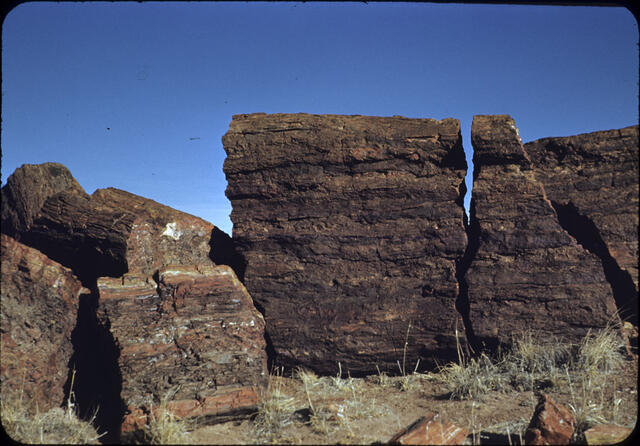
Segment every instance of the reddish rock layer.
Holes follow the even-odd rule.
[[[397,370],[397,360],[412,368],[420,358],[424,363],[455,356],[455,300],[459,290],[454,271],[456,259],[463,254],[466,244],[462,205],[463,183],[466,167],[457,119],[444,120],[301,114],[235,115],[223,140],[227,156],[224,167],[229,186],[226,193],[233,206],[234,239],[246,263],[244,283],[263,311],[278,363],[290,366],[301,364],[320,372],[336,373],[339,361],[345,371],[370,373],[379,368]]]
[[[64,399],[63,389],[68,373],[68,364],[73,351],[71,333],[75,325],[81,284],[73,275],[70,270],[51,260],[39,252],[22,244],[3,234],[1,238],[1,317],[0,321],[1,345],[0,373],[2,398],[7,398],[10,394],[22,396],[25,406],[35,403],[41,412],[60,406]]]
[[[169,399],[168,407],[180,416],[219,417],[242,413],[255,408],[258,401],[258,389],[266,385],[267,375],[263,317],[255,310],[250,296],[228,266],[199,265],[195,266],[172,266],[159,270],[159,287],[150,277],[128,274],[119,279],[101,278],[97,281],[100,295],[98,317],[103,326],[109,327],[119,349],[118,366],[122,375],[121,397],[128,408],[122,431],[133,429],[140,424],[139,416],[145,416],[164,399]]]
[[[223,259],[229,250],[230,238],[211,224],[201,219],[127,192],[112,188],[98,190],[91,196],[85,194],[64,166],[57,165],[53,168],[47,165],[39,166],[24,166],[16,170],[3,189],[3,196],[33,197],[24,206],[15,204],[10,200],[3,204],[3,233],[18,233],[24,243],[36,248],[68,267],[89,284],[99,276],[119,277],[127,271],[151,275],[160,267],[170,264],[190,265],[207,263],[214,259]],[[61,184],[55,188],[48,187],[40,194],[33,184]],[[12,223],[15,221],[30,221],[29,225]]]
[[[510,343],[512,335],[524,330],[541,330],[567,340],[576,341],[583,337],[589,328],[603,327],[611,320],[616,309],[610,287],[605,278],[600,260],[581,246],[561,227],[558,217],[541,184],[536,178],[529,159],[521,143],[514,121],[507,115],[475,116],[472,127],[472,141],[474,148],[474,182],[472,206],[470,251],[475,252],[465,276],[468,290],[469,318],[478,341],[493,345],[497,343]]]
[[[617,303],[624,315],[637,324],[638,290],[638,270],[639,148],[638,125],[617,130],[602,131],[561,138],[545,138],[525,144],[525,149],[531,158],[536,176],[544,186],[547,196],[554,204],[558,213],[566,222],[565,226],[582,244],[601,258],[608,280],[613,284]]]

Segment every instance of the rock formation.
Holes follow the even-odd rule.
[[[105,276],[118,277],[128,271],[151,275],[160,267],[171,264],[195,265],[210,262],[213,258],[228,257],[230,238],[206,221],[160,204],[154,201],[115,188],[99,189],[90,196],[83,191],[64,166],[57,164],[48,164],[39,166],[23,166],[10,176],[3,190],[3,197],[22,197],[3,202],[3,232],[17,235],[22,242],[43,252],[55,260],[73,269],[88,287],[98,277]],[[30,192],[33,184],[54,184],[49,186]],[[224,252],[217,252],[219,245]],[[25,221],[30,224],[15,223]]]
[[[544,186],[547,196],[556,210],[563,226],[587,249],[600,258],[608,281],[612,284],[614,295],[622,317],[638,325],[638,221],[639,198],[638,188],[639,148],[638,125],[617,130],[602,131],[561,138],[545,138],[525,144],[525,149],[531,159],[536,177]]]
[[[457,316],[454,305],[458,292],[455,261],[462,256],[466,245],[462,201],[466,166],[457,119],[443,120],[300,114],[235,115],[222,142],[228,155],[223,168],[229,184],[226,193],[233,206],[234,240],[245,261],[244,283],[264,314],[277,363],[289,366],[301,364],[320,372],[336,373],[339,363],[352,373],[375,372],[376,368],[397,370],[399,362],[413,368],[417,361],[445,360],[456,356],[455,331]]]
[[[69,361],[73,352],[71,336],[76,320],[81,283],[70,270],[46,257],[41,253],[1,234],[1,280],[0,284],[1,304],[0,332],[1,336],[0,385],[3,400],[21,394],[25,406],[36,404],[41,413],[61,405],[64,400],[63,388],[67,379]]]
[[[477,343],[492,346],[510,342],[513,335],[524,330],[542,330],[546,333],[570,341],[577,341],[584,336],[589,328],[599,328],[614,320],[616,308],[610,287],[605,278],[600,260],[576,242],[559,223],[558,216],[547,196],[541,182],[537,180],[529,158],[523,147],[513,120],[508,115],[474,116],[472,127],[472,141],[474,148],[474,185],[472,197],[469,267],[464,277],[468,288],[468,306],[462,310],[467,312]]]
[[[38,166],[22,166],[12,175],[3,189],[2,231],[12,234],[70,268],[90,288],[74,302],[77,310],[72,313],[71,338],[74,350],[65,357],[75,371],[73,390],[81,416],[88,419],[96,412],[96,424],[109,433],[105,441],[118,442],[121,429],[126,432],[138,429],[161,401],[167,400],[167,406],[178,415],[218,420],[247,414],[256,407],[259,392],[266,384],[267,369],[263,318],[231,268],[216,263],[234,264],[234,252],[230,237],[206,221],[133,194],[113,188],[97,190],[89,197],[65,168],[57,163]],[[71,383],[67,382],[65,388],[68,393]]]
[[[266,352],[264,336],[264,321],[253,305],[252,299],[229,266],[198,265],[163,267],[158,273],[159,285],[150,277],[128,273],[121,278],[102,278],[98,280],[99,297],[98,318],[101,324],[109,327],[118,347],[118,367],[122,374],[121,396],[127,408],[122,431],[132,431],[144,424],[152,409],[166,399],[168,408],[181,417],[190,416],[222,418],[254,411],[258,402],[258,392],[267,382]]]

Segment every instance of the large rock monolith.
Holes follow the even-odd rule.
[[[303,114],[235,115],[222,142],[227,153],[224,169],[228,182],[227,195],[232,204],[233,238],[245,260],[244,283],[264,314],[278,365],[303,365],[324,373],[337,373],[340,362],[343,371],[373,373],[378,368],[398,371],[398,362],[412,369],[420,359],[423,365],[456,357],[456,260],[463,255],[466,243],[462,202],[466,165],[457,119],[444,120]]]
[[[578,243],[562,226],[541,182],[537,180],[532,164],[524,149],[514,122],[508,115],[474,116],[472,127],[472,141],[474,148],[474,183],[471,206],[470,265],[464,277],[468,288],[468,304],[469,318],[477,346],[485,345],[509,344],[515,334],[528,330],[542,332],[568,341],[577,342],[592,328],[601,328],[615,321],[616,306],[610,287],[605,278],[600,260]]]
[[[531,159],[536,177],[544,186],[547,196],[556,210],[564,227],[584,246],[600,258],[608,281],[612,286],[615,298],[622,317],[638,325],[638,251],[639,203],[639,150],[638,125],[614,130],[601,131],[566,137],[544,138],[525,144],[525,149]]]

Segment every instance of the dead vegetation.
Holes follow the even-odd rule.
[[[404,372],[405,361],[399,362],[398,376],[391,376],[382,372],[363,378],[352,378],[338,363],[335,376],[320,376],[309,370],[299,368],[288,372],[278,369],[273,371],[257,412],[250,420],[201,427],[195,422],[178,419],[166,409],[167,395],[153,414],[141,440],[150,444],[230,444],[281,443],[302,444],[373,443],[386,441],[420,416],[430,412],[440,413],[443,418],[472,432],[468,439],[469,444],[522,444],[522,440],[537,401],[536,392],[543,391],[570,408],[576,419],[575,442],[582,442],[584,430],[597,424],[609,423],[633,428],[637,418],[637,361],[624,356],[624,346],[617,327],[610,326],[603,330],[590,332],[578,345],[568,345],[537,333],[525,333],[514,339],[511,350],[491,356],[482,354],[472,359],[461,354],[457,363],[445,364],[430,373]],[[2,394],[2,423],[10,437],[25,443],[98,443],[99,435],[90,422],[78,420],[73,413],[72,398],[66,407],[39,414],[16,394],[10,398]]]

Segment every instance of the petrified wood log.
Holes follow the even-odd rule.
[[[17,233],[22,242],[43,252],[53,259],[71,268],[88,285],[98,277],[105,276],[118,277],[127,272],[151,275],[160,267],[170,264],[190,265],[207,263],[216,258],[233,263],[225,255],[229,252],[230,238],[211,224],[197,217],[181,212],[148,199],[115,188],[99,189],[90,196],[83,191],[64,166],[56,165],[24,166],[16,170],[3,189],[3,195],[23,197],[28,205],[18,205],[16,200],[3,202],[3,233]],[[41,194],[34,184],[61,184],[45,188]],[[16,223],[24,221],[30,224]]]
[[[229,184],[226,193],[232,204],[233,236],[245,261],[244,284],[263,311],[278,365],[304,365],[320,372],[336,373],[339,363],[352,373],[375,372],[377,367],[397,370],[398,361],[412,368],[420,358],[424,363],[456,357],[455,327],[457,315],[454,305],[458,291],[454,265],[466,247],[462,201],[466,166],[457,119],[444,120],[301,114],[235,115],[222,142],[228,155],[223,167]]]
[[[199,416],[203,420],[244,414],[256,408],[259,392],[267,383],[267,369],[263,318],[253,305],[251,298],[230,267],[208,265],[172,266],[161,269],[158,274],[158,285],[152,278],[140,275],[127,274],[121,278],[102,278],[98,280],[99,296],[98,319],[102,325],[108,327],[118,347],[118,365],[122,375],[121,396],[127,408],[122,429],[124,433],[141,427],[152,412],[163,400],[167,400],[167,408],[180,417]]]
[[[68,364],[73,352],[71,333],[75,326],[81,283],[70,270],[55,262],[36,250],[26,246],[3,234],[1,238],[1,305],[0,320],[1,332],[0,384],[3,400],[21,395],[23,405],[45,412],[62,404],[64,399],[63,389],[68,375]]]
[[[531,158],[536,176],[543,183],[547,196],[556,209],[563,225],[582,245],[600,258],[607,278],[611,284],[622,317],[631,320],[636,326],[638,322],[638,260],[639,184],[638,170],[639,164],[639,148],[638,125],[615,130],[602,131],[559,138],[545,138],[525,144],[525,149]]]
[[[520,140],[514,121],[507,115],[475,116],[472,125],[472,141],[474,148],[474,184],[471,207],[471,262],[465,276],[468,287],[469,318],[477,341],[489,345],[510,343],[513,335],[524,330],[539,330],[569,341],[577,341],[584,336],[589,328],[603,327],[614,318],[616,307],[610,287],[605,278],[600,260],[577,243],[560,225],[556,212],[545,194],[545,190],[538,180]]]

